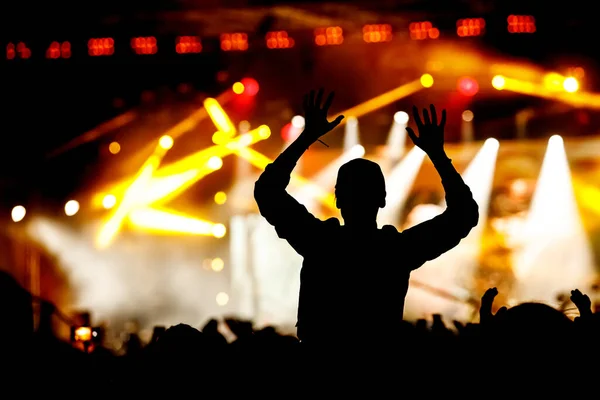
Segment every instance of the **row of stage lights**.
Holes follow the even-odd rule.
[[[394,36],[393,27],[389,24],[369,24],[363,26],[362,32],[364,43],[381,43],[390,42]],[[485,35],[486,23],[485,18],[466,18],[457,20],[456,27],[456,34],[460,37],[473,37]],[[335,26],[331,27],[317,28],[314,32],[314,42],[317,46],[340,45],[344,42],[344,32],[342,27]],[[507,31],[512,34],[533,34],[537,29],[534,17],[529,15],[510,15],[507,19]],[[234,33],[225,33],[220,36],[220,47],[222,51],[246,51],[249,47],[248,33],[240,32]],[[411,40],[439,39],[440,31],[431,21],[411,22],[408,28]],[[115,40],[110,37],[88,39],[87,47],[89,56],[112,56],[115,51]],[[295,47],[295,39],[286,31],[270,31],[265,36],[265,46],[270,49],[288,49]],[[135,54],[142,55],[152,55],[158,52],[158,39],[154,36],[143,36],[130,39],[130,47]],[[197,54],[203,51],[202,39],[198,36],[177,36],[174,45],[177,54]],[[52,41],[46,50],[45,57],[49,59],[63,59],[70,58],[73,51],[70,41]],[[6,44],[6,59],[10,60],[19,59],[29,59],[32,55],[32,51],[25,41],[18,41]]]

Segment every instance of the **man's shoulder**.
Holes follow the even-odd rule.
[[[323,221],[324,226],[328,228],[339,228],[341,225],[339,219],[336,218],[336,217],[332,217]]]

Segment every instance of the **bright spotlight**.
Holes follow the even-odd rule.
[[[172,137],[167,135],[163,135],[159,140],[159,144],[163,149],[167,150],[171,149],[174,143],[174,141]]]
[[[365,148],[362,145],[358,144],[352,147],[349,152],[350,152],[349,155],[352,159],[356,158],[360,158],[364,156],[365,152]]]
[[[11,217],[14,222],[19,222],[23,220],[26,214],[26,210],[24,206],[18,205],[13,208],[11,213]]]
[[[221,238],[225,236],[226,232],[226,227],[222,224],[215,224],[212,228],[212,235],[217,238]]]
[[[217,170],[221,168],[223,164],[223,160],[219,157],[217,156],[213,156],[208,160],[207,165],[210,168],[214,170]]]
[[[500,144],[498,140],[494,138],[489,138],[485,141],[484,146],[488,146],[490,149],[494,149],[494,151],[497,151],[499,148]]]
[[[433,86],[434,82],[432,75],[428,74],[423,74],[420,79],[421,85],[426,88],[429,88]]]
[[[474,116],[473,112],[469,110],[465,110],[462,114],[462,117],[463,121],[467,122],[471,122],[473,120]]]
[[[577,92],[579,88],[579,84],[576,78],[572,77],[567,77],[563,82],[563,87],[565,91],[569,93],[573,93]]]
[[[110,209],[116,205],[116,202],[117,200],[115,196],[111,194],[107,194],[109,195],[105,195],[102,201],[102,204],[105,209]]]
[[[347,119],[347,120],[346,124],[352,127],[353,128],[357,126],[358,125],[358,121],[356,117],[352,116],[349,116]]]
[[[216,258],[211,261],[211,269],[216,272],[219,272],[223,270],[224,268],[224,261],[220,258]]]
[[[293,127],[299,129],[303,129],[305,126],[305,121],[304,117],[300,115],[297,115],[293,117],[291,121]]]
[[[237,82],[233,84],[232,89],[235,94],[241,94],[244,92],[245,88],[244,84],[240,82]]]
[[[225,306],[229,302],[229,298],[228,294],[224,292],[219,292],[216,297],[216,301],[219,306]]]
[[[563,144],[563,140],[561,136],[559,135],[554,135],[549,138],[548,145],[555,146],[562,146]]]
[[[401,111],[394,113],[394,121],[399,124],[407,124],[409,120],[409,116],[406,112],[402,111]]]
[[[495,89],[500,90],[504,89],[506,82],[504,77],[500,75],[496,75],[498,76],[494,76],[491,83],[492,83],[492,85]]]
[[[75,200],[69,200],[65,205],[64,209],[67,216],[74,216],[79,211],[80,207],[79,202]]]
[[[216,204],[221,205],[225,204],[227,197],[226,193],[222,191],[220,191],[216,193],[214,197],[214,200]]]

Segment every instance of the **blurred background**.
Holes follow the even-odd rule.
[[[432,164],[404,135],[412,105],[425,107],[432,103],[448,110],[447,151],[480,203],[481,223],[457,248],[413,273],[405,313],[407,319],[428,318],[436,311],[451,319],[471,321],[483,291],[497,285],[503,305],[536,299],[558,306],[573,287],[595,293],[600,252],[600,165],[598,53],[591,40],[596,33],[589,4],[578,0],[556,6],[538,1],[446,1],[436,0],[323,2],[319,1],[136,1],[109,1],[99,4],[60,2],[3,4],[0,28],[3,131],[0,176],[1,266],[35,295],[53,302],[66,313],[89,312],[94,324],[118,332],[131,323],[150,333],[153,326],[183,322],[197,326],[212,317],[232,315],[291,329],[295,323],[301,260],[258,215],[252,192],[257,175],[302,131],[301,98],[308,89],[322,87],[337,92],[332,114],[345,113],[343,124],[306,152],[288,190],[321,219],[338,215],[332,196],[337,169],[345,161],[361,156],[381,163],[387,178],[388,205],[380,214],[379,225],[392,224],[402,229],[435,216],[444,209],[442,186]],[[377,265],[364,265],[364,274],[377,274]]]

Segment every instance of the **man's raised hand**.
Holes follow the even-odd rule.
[[[444,154],[444,129],[446,121],[446,111],[442,109],[441,117],[439,123],[436,110],[434,105],[430,105],[430,110],[423,109],[423,118],[421,118],[417,107],[413,105],[413,117],[417,126],[419,135],[417,136],[412,128],[408,127],[406,129],[409,136],[415,145],[420,148],[431,157]]]
[[[315,94],[314,90],[304,96],[303,106],[304,110],[305,126],[304,132],[302,134],[310,137],[313,141],[317,141],[322,136],[331,131],[341,123],[344,117],[343,115],[338,116],[334,121],[327,121],[327,116],[334,97],[334,92],[331,92],[327,97],[323,105],[321,105],[323,99],[324,91],[325,90],[321,89]]]

